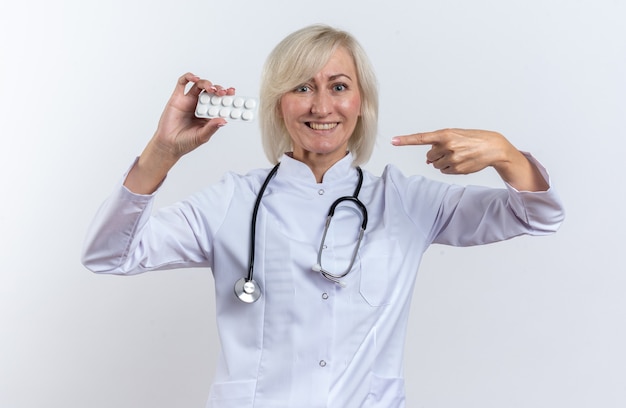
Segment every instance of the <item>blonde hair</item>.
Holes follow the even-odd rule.
[[[369,161],[377,135],[378,109],[378,96],[377,81],[367,55],[354,37],[349,33],[324,25],[312,25],[296,31],[286,37],[275,47],[266,60],[261,81],[259,115],[263,146],[267,159],[276,164],[284,153],[292,150],[292,141],[279,112],[279,104],[283,95],[311,78],[324,67],[336,49],[343,47],[353,58],[357,72],[359,89],[361,96],[361,115],[358,119],[355,129],[348,143],[348,149],[352,152],[355,166]]]

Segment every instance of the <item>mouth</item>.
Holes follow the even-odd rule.
[[[333,129],[338,126],[338,122],[327,123],[307,122],[306,121],[306,125],[310,128],[314,130],[329,130]]]

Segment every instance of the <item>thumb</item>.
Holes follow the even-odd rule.
[[[200,144],[206,143],[220,128],[224,127],[228,123],[225,119],[221,118],[213,118],[215,119],[208,120],[205,125],[198,129],[198,137]]]

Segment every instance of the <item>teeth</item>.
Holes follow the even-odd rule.
[[[337,126],[337,123],[316,123],[310,122],[309,125],[312,129],[317,130],[328,130],[332,129]]]

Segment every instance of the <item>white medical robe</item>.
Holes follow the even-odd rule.
[[[82,261],[93,272],[130,275],[151,270],[196,267],[210,268],[214,276],[218,331],[221,345],[219,361],[207,407],[232,408],[328,407],[333,408],[371,407],[384,408],[404,408],[403,352],[411,298],[422,254],[433,243],[466,246],[500,241],[523,234],[542,235],[555,232],[563,218],[563,208],[553,188],[545,192],[520,192],[507,185],[501,189],[450,185],[417,176],[407,177],[390,164],[380,178],[365,171],[359,198],[369,211],[367,228],[355,262],[342,287],[327,280],[310,268],[315,264],[328,209],[338,197],[352,195],[358,180],[350,153],[325,174],[323,183],[317,183],[308,166],[285,155],[278,171],[267,187],[257,216],[254,275],[264,294],[255,304],[245,304],[236,298],[233,288],[236,281],[247,274],[251,218],[254,201],[269,170],[255,170],[246,175],[226,174],[223,180],[174,205],[153,211],[154,196],[135,195],[120,185],[100,208],[88,232]],[[332,221],[321,258],[324,269],[341,274],[348,266],[362,218],[355,206],[348,204],[339,206]],[[529,155],[547,178],[546,171]]]

